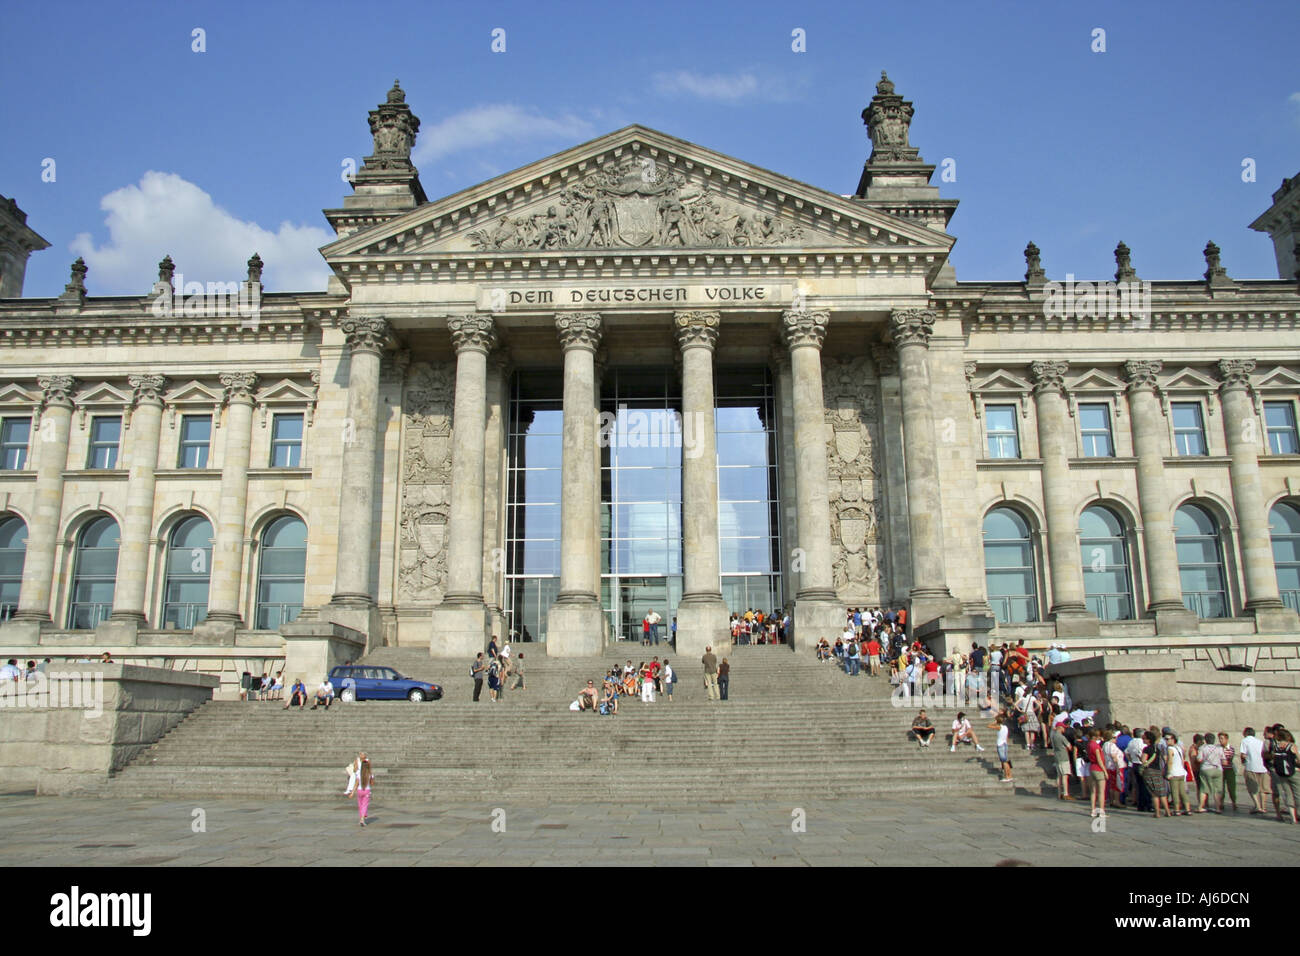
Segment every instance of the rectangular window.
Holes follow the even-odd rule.
[[[304,418],[302,414],[276,414],[273,419],[271,450],[271,467],[298,467],[301,462]]]
[[[1265,417],[1270,451],[1274,454],[1300,454],[1300,439],[1297,435],[1297,423],[1294,403],[1289,401],[1265,402]]]
[[[1208,455],[1208,450],[1204,430],[1201,404],[1196,401],[1186,403],[1173,403],[1172,408],[1175,443],[1175,453],[1180,456],[1195,456]]]
[[[179,458],[179,468],[204,468],[208,466],[212,421],[211,416],[187,416],[182,418]]]
[[[30,437],[31,421],[25,418],[4,419],[0,434],[0,470],[21,470],[25,468],[27,456],[27,450]]]
[[[1083,445],[1083,457],[1114,457],[1114,448],[1111,435],[1109,405],[1104,404],[1082,404],[1078,406]]]
[[[92,419],[91,433],[87,468],[92,469],[113,469],[117,467],[119,446],[121,435],[121,417],[96,417]]]
[[[1016,417],[1016,405],[989,405],[985,407],[988,454],[989,459],[1015,459],[1020,458]]]

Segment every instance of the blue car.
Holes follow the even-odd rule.
[[[405,677],[392,668],[380,666],[348,665],[334,667],[329,674],[329,679],[341,701],[350,702],[369,699],[380,700],[405,699],[415,702],[440,699],[444,694],[441,686],[425,681]]]

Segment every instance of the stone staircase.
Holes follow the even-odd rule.
[[[602,659],[558,660],[525,651],[527,690],[507,692],[503,701],[473,703],[468,663],[437,661],[417,649],[382,648],[366,660],[444,685],[445,697],[437,702],[369,701],[314,711],[285,711],[275,702],[214,701],[203,706],[99,790],[122,797],[194,798],[244,796],[284,799],[340,799],[347,779],[342,769],[359,749],[369,753],[377,770],[376,791],[393,800],[468,802],[588,800],[665,803],[767,800],[787,802],[838,797],[1006,794],[1013,788],[998,783],[990,730],[984,754],[967,747],[951,754],[942,735],[924,751],[906,737],[915,709],[894,707],[886,678],[849,677],[838,668],[780,646],[736,647],[728,656],[733,668],[730,701],[707,701],[699,662],[681,662],[675,701],[623,699],[618,717],[601,717],[567,710],[579,689],[631,654],[634,665],[644,658],[639,644],[612,647]],[[952,712],[931,709],[935,725],[945,729]]]

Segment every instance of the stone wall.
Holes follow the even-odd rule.
[[[219,679],[211,675],[124,664],[77,664],[66,667],[50,666],[51,678],[64,673],[69,678],[36,685],[18,684],[19,691],[0,698],[0,709],[7,711],[0,723],[0,774],[5,792],[35,790],[39,794],[62,794],[96,786],[177,725],[186,715],[211,698]],[[48,694],[34,693],[40,687],[48,688]]]

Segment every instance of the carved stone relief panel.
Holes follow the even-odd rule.
[[[446,529],[450,510],[452,427],[455,375],[454,363],[413,363],[407,373],[403,399],[404,441],[401,462],[401,491],[399,525],[398,599],[400,603],[434,605],[442,601],[447,571]]]

